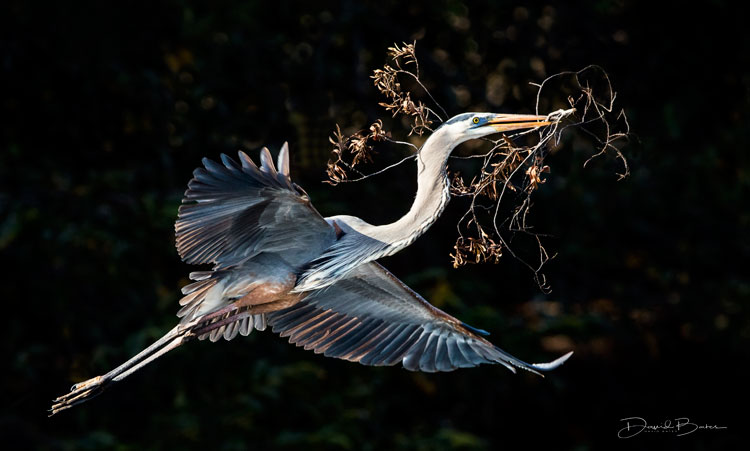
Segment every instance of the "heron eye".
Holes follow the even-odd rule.
[[[478,117],[474,117],[473,119],[473,123],[476,124],[480,123],[478,122],[480,121]]]

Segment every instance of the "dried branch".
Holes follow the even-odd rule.
[[[329,142],[333,145],[332,154],[332,158],[328,162],[326,171],[329,179],[323,182],[333,185],[343,182],[348,181],[348,172],[354,171],[361,175],[364,175],[354,168],[361,163],[372,162],[372,156],[375,152],[371,143],[390,139],[390,132],[384,131],[382,121],[379,119],[371,125],[367,131],[359,131],[349,136],[342,135],[338,123],[332,137],[329,138]],[[351,156],[351,161],[346,160]]]
[[[543,98],[542,93],[552,80],[568,77],[576,94],[567,97],[570,109],[556,111],[547,116],[556,124],[539,130],[529,131],[501,137],[487,154],[483,155],[484,160],[480,173],[467,184],[458,173],[454,174],[451,186],[452,195],[471,197],[470,206],[457,225],[458,235],[452,256],[454,267],[482,262],[497,262],[504,250],[521,261],[533,271],[538,284],[543,291],[549,290],[542,268],[551,258],[543,244],[542,235],[534,231],[528,220],[532,204],[532,195],[544,182],[551,169],[545,162],[550,146],[559,144],[563,132],[570,128],[578,128],[594,140],[595,152],[585,161],[584,166],[597,157],[611,153],[622,162],[624,170],[617,175],[622,180],[629,172],[627,162],[619,147],[621,141],[629,136],[629,127],[624,111],[615,111],[615,95],[607,75],[601,68],[590,66],[580,71],[558,74],[547,79],[538,86],[536,110],[538,114]],[[506,234],[512,238],[517,233],[531,235],[536,239],[538,263],[533,265],[518,257],[505,238]],[[513,139],[536,132],[539,138],[537,143],[531,146],[518,146]],[[605,88],[594,90],[587,79],[598,75]],[[514,193],[513,200],[505,199],[508,192]],[[500,211],[510,211],[507,215]]]
[[[387,49],[391,64],[385,64],[382,69],[376,69],[371,77],[377,90],[388,99],[378,104],[394,117],[401,115],[411,118],[411,127],[409,134],[423,135],[427,131],[432,131],[431,126],[436,120],[442,122],[442,118],[421,101],[412,101],[412,93],[404,89],[399,80],[399,76],[408,76],[420,86],[434,103],[434,99],[419,78],[419,65],[415,51],[415,43],[409,44],[404,43],[400,46],[395,44]],[[329,179],[325,183],[335,185],[339,183],[364,179],[369,177],[356,169],[358,164],[372,162],[373,143],[385,140],[401,144],[405,143],[392,140],[390,132],[384,130],[382,120],[379,119],[370,126],[368,131],[359,131],[349,136],[343,136],[337,123],[333,136],[329,140],[333,146],[332,157],[327,164],[327,174]],[[355,172],[361,177],[350,179],[348,173]],[[413,66],[413,70],[407,69],[409,65]]]
[[[543,103],[552,104],[552,99],[564,92],[569,95],[563,97],[571,108],[558,110],[548,115],[551,126],[501,136],[487,154],[462,158],[484,158],[481,170],[467,183],[459,172],[452,175],[451,192],[454,196],[471,198],[469,207],[457,224],[458,236],[451,254],[454,267],[488,262],[497,263],[505,252],[523,263],[532,271],[539,286],[544,292],[549,290],[542,268],[551,258],[543,244],[543,235],[535,231],[529,221],[533,195],[545,182],[552,169],[545,161],[552,147],[560,143],[563,132],[573,128],[579,129],[593,141],[594,151],[585,162],[585,167],[595,158],[611,153],[623,164],[623,170],[617,175],[622,179],[630,173],[627,162],[620,150],[621,142],[629,136],[629,126],[624,111],[615,111],[615,95],[607,74],[600,67],[590,66],[578,72],[566,72],[549,77],[537,86],[536,110],[538,115]],[[447,114],[434,99],[421,81],[414,43],[388,48],[389,63],[374,71],[372,77],[374,86],[387,99],[378,104],[394,117],[401,115],[411,120],[409,135],[422,135],[444,119],[420,100],[414,100],[414,94],[402,86],[401,77],[407,77],[412,83],[416,83],[447,118]],[[327,170],[330,184],[358,181],[383,172],[413,157],[409,156],[377,172],[364,174],[357,169],[358,165],[371,162],[375,152],[372,144],[382,141],[411,145],[391,139],[390,133],[384,130],[382,120],[377,120],[367,129],[345,137],[338,125],[330,140],[333,147]],[[532,236],[537,244],[537,263],[531,264],[520,257],[509,244],[517,233]],[[558,90],[549,88],[553,81],[568,82]],[[349,178],[351,172],[358,173],[358,178]],[[516,144],[523,139],[526,145]]]

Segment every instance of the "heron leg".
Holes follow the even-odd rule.
[[[303,298],[303,294],[288,294],[294,285],[295,276],[285,278],[284,283],[264,284],[254,289],[236,301],[220,309],[175,327],[154,343],[121,365],[105,374],[73,385],[69,393],[55,399],[50,410],[50,416],[91,399],[101,393],[112,383],[122,380],[163,355],[194,338],[203,336],[212,331],[252,315],[271,312],[285,308],[295,304]]]
[[[123,379],[152,361],[193,338],[191,330],[199,321],[194,321],[190,323],[176,326],[157,341],[124,363],[107,373],[73,385],[69,393],[55,399],[50,410],[50,416],[93,398],[102,392],[109,384]]]
[[[247,317],[258,314],[274,312],[291,306],[299,302],[304,297],[300,295],[289,295],[282,298],[260,304],[245,306],[240,305],[239,308],[236,303],[231,306],[235,308],[226,311],[237,310],[234,314],[230,313],[227,317],[208,324],[202,319],[191,332],[198,336],[202,336],[218,328],[235,322]],[[212,319],[219,315],[211,314]]]
[[[261,304],[270,304],[275,302],[286,295],[293,288],[296,281],[296,275],[289,273],[281,282],[271,283],[264,283],[255,285],[248,291],[238,299],[222,308],[199,317],[199,323],[206,323],[216,319],[225,317],[232,312],[248,306],[253,306]],[[260,311],[255,313],[264,313]],[[238,320],[243,318],[237,318]]]
[[[301,297],[296,294],[289,294],[296,282],[296,275],[290,272],[278,275],[272,279],[268,279],[247,284],[245,290],[233,290],[234,300],[228,305],[201,317],[200,321],[201,325],[197,326],[194,330],[200,340],[208,338],[213,342],[217,341],[223,336],[229,340],[236,335],[236,329],[231,329],[234,325],[250,316],[270,312],[281,309],[283,305],[291,305],[290,302],[297,302]],[[230,333],[229,338],[225,333],[228,326],[235,334]]]
[[[220,309],[199,317],[197,319],[198,321],[193,320],[193,323],[203,324],[226,315],[238,309],[236,303],[232,303]]]

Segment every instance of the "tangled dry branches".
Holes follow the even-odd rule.
[[[408,77],[422,89],[427,96],[434,100],[419,78],[419,65],[415,51],[415,43],[409,44],[404,43],[400,46],[396,45],[387,49],[391,64],[385,64],[382,69],[376,69],[371,77],[376,88],[388,101],[378,103],[394,117],[401,115],[408,117],[411,121],[410,134],[422,135],[427,131],[432,131],[431,125],[437,120],[442,122],[442,118],[421,101],[413,101],[411,92],[402,87],[400,77]],[[357,181],[366,176],[354,168],[360,163],[372,161],[373,143],[385,140],[391,141],[391,134],[383,129],[383,122],[377,119],[367,130],[363,130],[346,137],[342,134],[339,125],[329,140],[333,146],[332,156],[327,165],[328,183],[334,185],[347,181],[355,181],[349,179],[349,172],[356,172],[360,177]],[[413,66],[413,70],[408,68],[409,65]]]
[[[329,179],[325,183],[335,185],[348,179],[347,169],[350,171],[355,171],[362,175],[364,175],[354,168],[360,163],[371,162],[374,151],[371,143],[388,139],[391,134],[383,129],[382,121],[379,119],[371,125],[367,131],[360,131],[352,135],[348,136],[343,135],[338,124],[332,137],[329,138],[329,142],[333,145],[332,156],[327,165],[327,174]]]
[[[547,116],[551,126],[501,136],[488,153],[467,158],[484,158],[479,173],[467,183],[458,172],[452,175],[451,189],[452,195],[470,199],[469,207],[457,224],[458,236],[451,255],[454,267],[487,262],[497,263],[505,252],[518,259],[532,270],[540,288],[545,291],[549,289],[541,269],[551,259],[543,244],[542,235],[534,231],[529,221],[533,193],[544,184],[551,169],[546,161],[552,147],[557,146],[566,130],[575,127],[591,139],[595,150],[585,163],[584,167],[594,158],[611,153],[622,162],[623,171],[617,175],[623,179],[629,172],[627,162],[620,150],[621,141],[628,137],[629,127],[624,111],[615,109],[615,95],[607,74],[600,67],[590,66],[580,71],[555,74],[537,85],[536,113],[553,105],[552,99],[565,92],[564,101],[569,108],[555,111]],[[421,101],[414,101],[412,93],[401,84],[400,77],[408,77],[435,105],[439,106],[419,78],[419,67],[414,43],[388,48],[390,63],[373,72],[374,87],[388,100],[379,104],[394,117],[400,115],[410,119],[409,135],[423,135],[436,122],[444,119]],[[382,172],[406,160],[411,156],[373,174],[366,175],[355,169],[358,164],[372,161],[373,143],[383,141],[405,144],[391,139],[391,134],[383,129],[383,121],[377,120],[367,129],[348,136],[343,135],[338,125],[330,140],[333,148],[327,171],[330,184],[360,180]],[[514,236],[520,233],[532,237],[537,245],[536,262],[531,265],[508,245]],[[349,172],[356,172],[360,178],[350,179]],[[559,82],[564,86],[552,88],[553,82]]]
[[[480,173],[467,185],[459,173],[454,174],[451,189],[454,196],[471,198],[470,206],[457,225],[459,235],[454,246],[453,265],[457,267],[470,263],[497,262],[504,250],[520,260],[532,270],[541,289],[548,290],[545,277],[541,270],[551,257],[543,245],[542,235],[534,231],[528,220],[532,204],[532,195],[544,182],[551,169],[545,162],[551,146],[559,144],[563,132],[572,127],[579,129],[592,139],[595,150],[583,166],[595,158],[611,152],[623,164],[623,171],[617,175],[622,179],[629,173],[627,162],[619,147],[630,131],[624,111],[615,109],[615,94],[606,73],[594,65],[577,72],[563,73],[550,77],[537,87],[537,113],[544,98],[543,93],[553,81],[562,81],[568,84],[567,89],[576,94],[567,96],[569,109],[556,111],[547,116],[556,124],[531,133],[538,134],[538,139],[534,145],[516,145],[515,140],[528,132],[501,137],[487,154],[481,155],[484,159]],[[519,232],[533,237],[537,246],[537,262],[533,265],[519,257],[509,245],[510,239]],[[512,200],[505,199],[512,192]]]

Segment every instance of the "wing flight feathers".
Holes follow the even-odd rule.
[[[352,271],[347,277],[326,288],[313,292],[297,305],[268,315],[268,321],[273,330],[297,345],[324,355],[370,365],[394,365],[400,362],[407,370],[428,372],[447,371],[488,363],[502,365],[514,372],[519,368],[538,374],[558,367],[570,357],[571,352],[549,363],[529,364],[509,354],[478,335],[458,320],[433,306],[380,265],[374,262],[364,264]]]
[[[304,192],[295,188],[289,176],[289,158],[288,147],[285,143],[279,155],[279,172],[275,167],[269,151],[265,147],[260,153],[260,169],[243,151],[238,153],[240,163],[225,155],[221,155],[221,163],[204,158],[202,168],[196,169],[185,193],[175,226],[177,250],[184,262],[193,264],[212,263],[221,268],[237,264],[262,252],[281,253],[302,264],[316,256],[335,239],[334,231],[317,211],[313,208]]]

